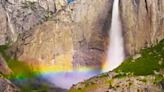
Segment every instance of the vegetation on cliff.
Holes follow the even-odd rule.
[[[97,76],[85,81],[72,86],[72,88],[68,91],[71,92],[90,92],[95,90],[95,92],[98,90],[102,92],[109,92],[114,90],[114,92],[117,92],[129,90],[134,89],[131,91],[139,90],[136,92],[141,92],[146,89],[151,91],[147,91],[149,92],[157,92],[164,89],[164,40],[161,40],[159,43],[153,46],[148,47],[150,48],[145,48],[141,49],[139,53],[133,56],[128,57],[119,67],[110,72],[101,74],[102,75]]]
[[[6,51],[9,47],[8,43],[7,45],[1,45],[0,48],[0,55],[1,53],[3,57],[7,63],[7,64],[12,71],[12,73],[7,75],[1,74],[1,75],[14,82],[20,87],[21,91],[22,92],[42,92],[47,90],[48,88],[47,84],[43,84],[37,85],[39,87],[32,86],[30,83],[33,77],[37,75],[37,72],[35,72],[26,64],[22,62],[17,60],[16,58],[12,58],[7,55]],[[21,82],[26,82],[22,84]]]
[[[122,63],[123,64],[114,70],[114,71],[119,72],[129,73],[128,72],[135,74],[133,75],[148,75],[156,73],[154,72],[159,72],[160,70],[160,69],[164,68],[164,40],[163,40],[159,42],[160,43],[154,46],[152,46],[148,48],[141,49],[141,50],[138,55],[137,53],[135,56],[133,56],[128,58]]]
[[[161,85],[164,81],[163,73],[164,71],[164,40],[162,40],[156,45],[152,46],[148,48],[144,48],[137,54],[133,56],[128,57],[119,67],[114,70],[113,69],[114,74],[110,73],[105,73],[98,76],[85,81],[80,83],[81,84],[83,84],[83,86],[81,86],[76,89],[73,88],[69,91],[72,92],[84,92],[87,90],[98,88],[100,88],[107,89],[104,87],[106,87],[112,84],[112,81],[116,78],[123,78],[139,76],[144,76],[146,77],[150,75],[152,75],[155,77],[151,81],[156,84],[161,83]],[[2,45],[4,46],[0,46],[0,53],[2,54],[6,61],[8,65],[11,69],[13,72],[13,73],[9,75],[4,75],[8,78],[12,80],[12,78],[17,78],[15,79],[23,80],[28,77],[29,78],[36,74],[30,67],[22,62],[17,60],[17,59],[9,57],[6,53],[6,49],[8,48],[8,45]],[[28,85],[25,85],[21,86],[22,91],[27,90],[25,91],[32,92],[37,92],[45,90],[47,90],[47,85],[42,85],[38,88],[40,88],[40,90],[38,90],[34,88],[27,84]],[[140,78],[141,77],[137,78],[143,82],[147,81],[150,79],[144,78]],[[112,76],[113,79],[109,78],[109,76]],[[100,85],[96,84],[101,81]],[[90,81],[91,80],[93,81]],[[162,86],[163,88],[163,85]]]

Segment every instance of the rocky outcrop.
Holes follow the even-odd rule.
[[[105,77],[101,76],[95,77],[89,80],[82,82],[79,83],[73,86],[72,87],[68,92],[79,92],[77,91],[82,92],[162,92],[162,84],[158,83],[156,83],[156,77],[154,76],[134,76],[136,77],[132,76],[120,77],[111,78],[111,74],[108,74],[110,75]]]
[[[135,53],[139,51],[141,48],[150,46],[150,45],[154,44],[164,38],[164,1],[162,0],[120,0],[120,7],[122,22],[124,36],[125,42],[125,47],[127,55],[130,55]]]
[[[161,41],[152,47],[148,48],[142,49],[139,54],[132,56],[131,56],[124,61],[121,65],[112,71],[105,73],[99,75],[91,78],[82,82],[76,84],[72,86],[72,88],[67,92],[163,92],[164,88],[164,71],[163,73],[164,65],[164,60],[163,62],[164,56],[164,40],[161,40]]]
[[[0,19],[2,22],[1,21],[0,41],[0,45],[7,43],[15,42],[17,39],[18,35],[24,32],[29,30],[35,26],[42,23],[43,21],[47,21],[51,16],[61,9],[66,5],[66,2],[63,0],[1,0],[0,3],[1,15]]]
[[[108,44],[107,42],[108,38],[108,29],[109,29],[111,24],[112,10],[112,6],[113,0],[96,0],[98,1],[90,0],[83,0],[80,5],[78,5],[73,13],[75,14],[74,19],[73,19],[77,25],[76,26],[73,32],[74,48],[74,52],[73,63],[74,67],[83,66],[98,67],[100,68],[104,62],[105,60],[105,54],[106,48]]]
[[[8,80],[2,77],[0,77],[0,92],[20,92],[20,90],[13,84]]]
[[[5,75],[12,73],[12,71],[8,66],[1,54],[0,55],[0,73],[4,74]]]
[[[57,10],[63,9],[61,8],[65,6],[66,6],[67,2],[64,0],[8,0],[9,3],[14,4],[18,4],[16,5],[20,4],[21,5],[23,3],[31,3],[32,4],[37,3],[39,6],[48,11],[55,12]]]
[[[0,5],[0,13],[1,11],[0,20],[0,45],[2,45],[6,43],[7,37],[7,29],[8,31],[7,26],[7,19],[4,8],[3,9],[2,5]]]
[[[82,0],[78,0],[64,8],[65,9],[58,12],[55,16],[52,21],[48,21],[42,24],[23,34],[13,46],[11,53],[16,53],[17,58],[22,61],[28,61],[26,62],[35,61],[30,63],[38,63],[46,65],[52,65],[59,66],[58,70],[59,69],[62,68],[65,70],[82,67],[89,67],[100,68],[105,58],[105,51],[107,44],[107,37],[108,39],[107,30],[109,29],[111,21],[112,4],[112,0],[97,1],[91,0],[90,1],[86,0],[80,1]]]

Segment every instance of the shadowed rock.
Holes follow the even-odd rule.
[[[7,74],[11,74],[12,72],[12,71],[8,66],[6,62],[0,53],[0,73],[7,75]]]
[[[13,84],[8,80],[1,77],[0,78],[0,92],[20,92],[20,90]]]

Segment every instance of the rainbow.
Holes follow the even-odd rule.
[[[53,65],[47,65],[44,64],[40,65],[36,65],[30,66],[19,61],[19,63],[17,63],[15,67],[12,67],[13,72],[14,73],[9,76],[10,81],[11,80],[19,80],[19,81],[27,79],[31,79],[37,76],[37,77],[44,78],[42,79],[46,80],[52,84],[53,84],[58,87],[66,89],[70,88],[72,85],[89,78],[98,74],[101,73],[101,69],[90,68],[86,67],[81,67],[78,69],[76,69],[76,70],[69,67],[65,67],[52,64]]]

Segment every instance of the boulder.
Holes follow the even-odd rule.
[[[12,71],[8,66],[5,60],[0,53],[0,73],[4,74],[5,75],[11,74],[12,72]]]
[[[0,77],[0,92],[20,92],[20,90],[13,84],[8,80],[2,77]]]

